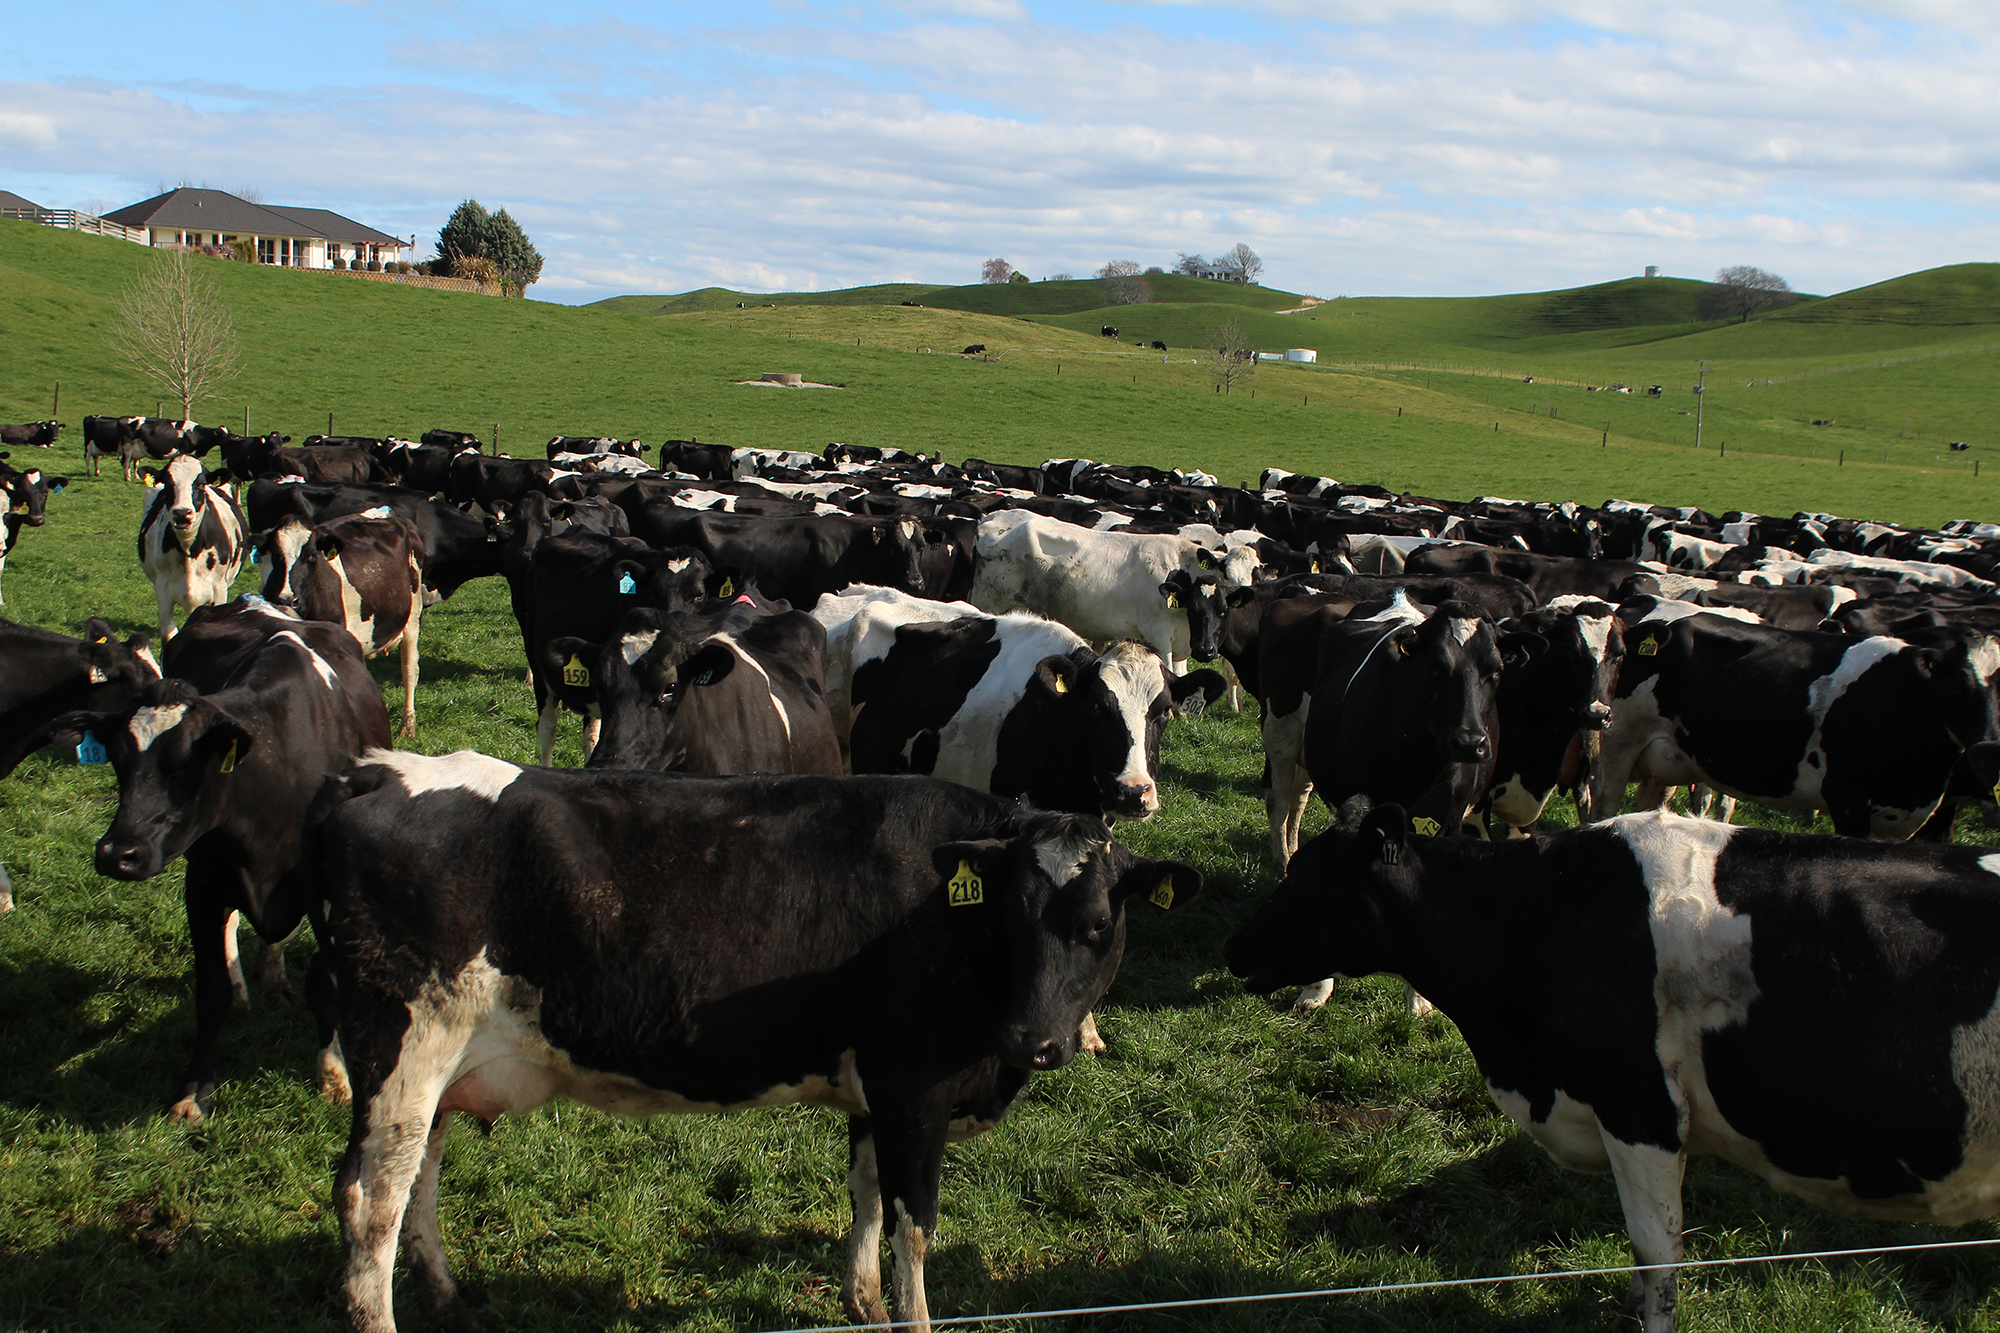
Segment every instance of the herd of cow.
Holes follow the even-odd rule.
[[[1189,864],[1135,857],[1110,828],[1159,809],[1163,727],[1245,690],[1259,706],[1276,892],[1228,944],[1227,964],[1259,993],[1298,985],[1301,1012],[1327,1000],[1339,978],[1387,972],[1458,1023],[1498,1104],[1565,1165],[1613,1173],[1641,1265],[1681,1258],[1680,1177],[1688,1152],[1715,1152],[1802,1196],[1852,1214],[1964,1222],[2000,1203],[2000,856],[1950,842],[1961,804],[1989,811],[2000,766],[2000,527],[1965,522],[1938,533],[1834,518],[1422,498],[1273,470],[1239,488],[1202,474],[1054,459],[1037,469],[832,444],[819,454],[667,443],[558,436],[544,461],[485,456],[469,433],[396,439],[245,437],[180,421],[86,417],[86,454],[122,457],[147,486],[137,554],[157,593],[163,654],[93,618],[81,640],[0,620],[0,777],[51,742],[116,770],[119,806],[94,856],[99,874],[139,881],[184,857],[198,1037],[174,1116],[210,1114],[220,1025],[249,992],[235,949],[239,914],[261,937],[260,983],[285,986],[280,944],[307,921],[322,1089],[355,1109],[335,1187],[354,1327],[388,1331],[398,1237],[427,1317],[468,1329],[437,1226],[438,1169],[454,1109],[487,1121],[565,1096],[629,1115],[813,1102],[849,1113],[853,1222],[843,1303],[857,1322],[886,1321],[879,1246],[892,1248],[898,1317],[927,1327],[923,1279],[946,1143],[991,1129],[1034,1072],[1102,1047],[1090,1011],[1114,980],[1131,900],[1176,909],[1203,886]],[[401,648],[404,736],[417,730],[418,629],[426,609],[478,577],[506,579],[538,710],[540,769],[465,751],[434,758],[392,749],[392,720],[364,659]],[[1727,822],[1735,800],[1827,814],[1840,837],[1770,832]],[[64,481],[4,465],[9,547]],[[1648,1333],[1674,1327],[1673,1269],[1635,1274],[1630,1298]],[[547,769],[563,712],[583,717],[583,771]],[[1557,791],[1575,796],[1578,830],[1533,834]],[[1300,846],[1311,792],[1336,812],[1331,829]],[[1661,808],[1679,786],[1719,818],[1680,818]],[[12,444],[53,445],[54,422],[6,428]],[[258,565],[257,593],[230,600],[245,557]]]

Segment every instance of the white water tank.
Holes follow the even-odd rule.
[[[1288,362],[1311,363],[1316,363],[1316,349],[1306,348],[1286,349],[1284,357]]]

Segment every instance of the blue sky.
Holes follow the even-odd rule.
[[[52,207],[120,207],[182,180],[340,211],[428,246],[451,209],[466,196],[513,212],[548,258],[536,296],[561,302],[710,285],[800,290],[885,281],[967,282],[996,254],[1037,277],[1249,244],[1265,258],[1269,283],[1321,296],[1478,294],[1584,285],[1658,266],[1697,278],[1734,263],[1771,268],[1805,291],[1834,292],[1937,264],[2000,259],[2000,7],[1989,0],[1683,0],[1215,0],[944,0],[940,3],[542,4],[311,0],[271,6],[223,1],[192,10],[119,3],[14,7],[1,38],[0,186]]]

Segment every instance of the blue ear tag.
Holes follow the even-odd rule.
[[[100,765],[108,762],[108,753],[106,748],[95,736],[93,732],[86,732],[82,740],[76,747],[78,763],[88,765]]]
[[[620,594],[630,595],[636,593],[636,582],[630,571],[623,571],[620,576],[617,589]]]

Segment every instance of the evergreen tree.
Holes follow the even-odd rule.
[[[467,199],[460,204],[439,233],[437,249],[442,268],[458,275],[480,279],[497,278],[505,291],[519,295],[540,277],[544,259],[505,207],[490,215],[477,200]]]
[[[460,259],[490,257],[489,242],[493,219],[476,199],[467,199],[458,206],[438,234],[437,255],[455,272]]]
[[[543,258],[520,226],[504,208],[490,218],[488,232],[488,253],[496,262],[504,287],[518,294],[525,294],[525,288],[538,280],[543,266]]]

